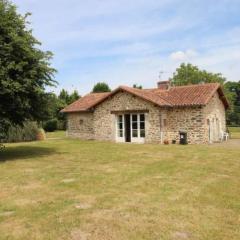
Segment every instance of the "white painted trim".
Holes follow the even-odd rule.
[[[125,118],[124,114],[118,114],[116,115],[115,116],[115,130],[116,142],[125,142]],[[118,134],[119,129],[118,126],[118,117],[121,116],[122,116],[122,121],[123,127],[122,131],[123,129],[123,137],[119,137]]]
[[[132,113],[134,114],[130,114],[130,124],[131,138],[131,142],[136,143],[143,143],[145,142],[146,132],[146,115],[143,113]],[[140,115],[143,114],[144,114],[145,118],[145,137],[140,137]],[[137,115],[137,127],[138,137],[133,137],[132,124],[132,117],[133,115]]]
[[[144,143],[147,131],[147,121],[146,114],[144,113],[134,113],[130,114],[130,126],[131,142],[134,143]],[[126,142],[125,131],[125,114],[116,114],[115,117],[115,138],[116,142]],[[140,137],[140,115],[143,114],[144,114],[145,118],[145,137]],[[137,115],[137,125],[138,137],[133,137],[132,124],[132,117],[133,115]],[[119,137],[118,134],[119,129],[118,126],[118,117],[121,116],[122,116],[123,122],[123,137]]]

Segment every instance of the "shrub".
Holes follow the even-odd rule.
[[[49,132],[53,132],[53,131],[57,130],[58,120],[56,119],[53,119],[46,121],[43,127],[45,131]]]
[[[58,120],[57,129],[58,130],[66,130],[66,121],[64,120]]]
[[[38,141],[42,141],[46,139],[46,137],[44,129],[40,128],[39,130],[38,128],[38,132],[36,136],[36,140]]]
[[[32,141],[36,140],[38,129],[37,123],[33,122],[26,122],[22,125],[24,126],[14,125],[10,126],[7,132],[6,137],[4,141],[7,142],[17,142],[28,141]]]

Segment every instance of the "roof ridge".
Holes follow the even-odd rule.
[[[170,104],[171,107],[172,105],[173,104],[158,94],[154,93],[156,94],[150,93],[156,96],[167,103]],[[124,87],[129,88],[132,90],[136,91],[136,90],[140,92],[143,91],[144,91],[144,89],[140,89],[126,86],[120,86],[118,87],[121,88],[123,87],[124,90]]]
[[[186,87],[184,88],[189,87],[196,87],[200,86],[213,85],[219,85],[220,87],[220,83],[216,82],[211,82],[213,83],[209,83],[197,84],[193,84],[185,85],[175,86],[171,86],[170,90],[172,88],[183,88]]]

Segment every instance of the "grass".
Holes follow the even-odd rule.
[[[138,240],[180,239],[217,240],[240,239],[239,221],[240,217],[240,140],[232,140],[227,144],[221,144],[201,146],[157,145],[118,144],[102,142],[82,141],[63,138],[59,139],[52,139],[40,142],[8,144],[4,152],[0,152],[0,239],[37,239],[41,240],[56,239],[127,240],[125,239]],[[57,138],[64,135],[57,133]],[[49,137],[54,138],[52,133]]]
[[[229,127],[230,135],[231,133],[231,138],[236,139],[240,139],[240,127]]]
[[[53,132],[46,132],[46,137],[49,138],[64,138],[66,135],[65,131],[55,131]]]

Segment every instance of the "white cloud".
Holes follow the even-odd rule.
[[[189,61],[193,58],[197,56],[198,54],[195,50],[189,49],[185,51],[176,51],[170,54],[170,59],[177,61]]]

